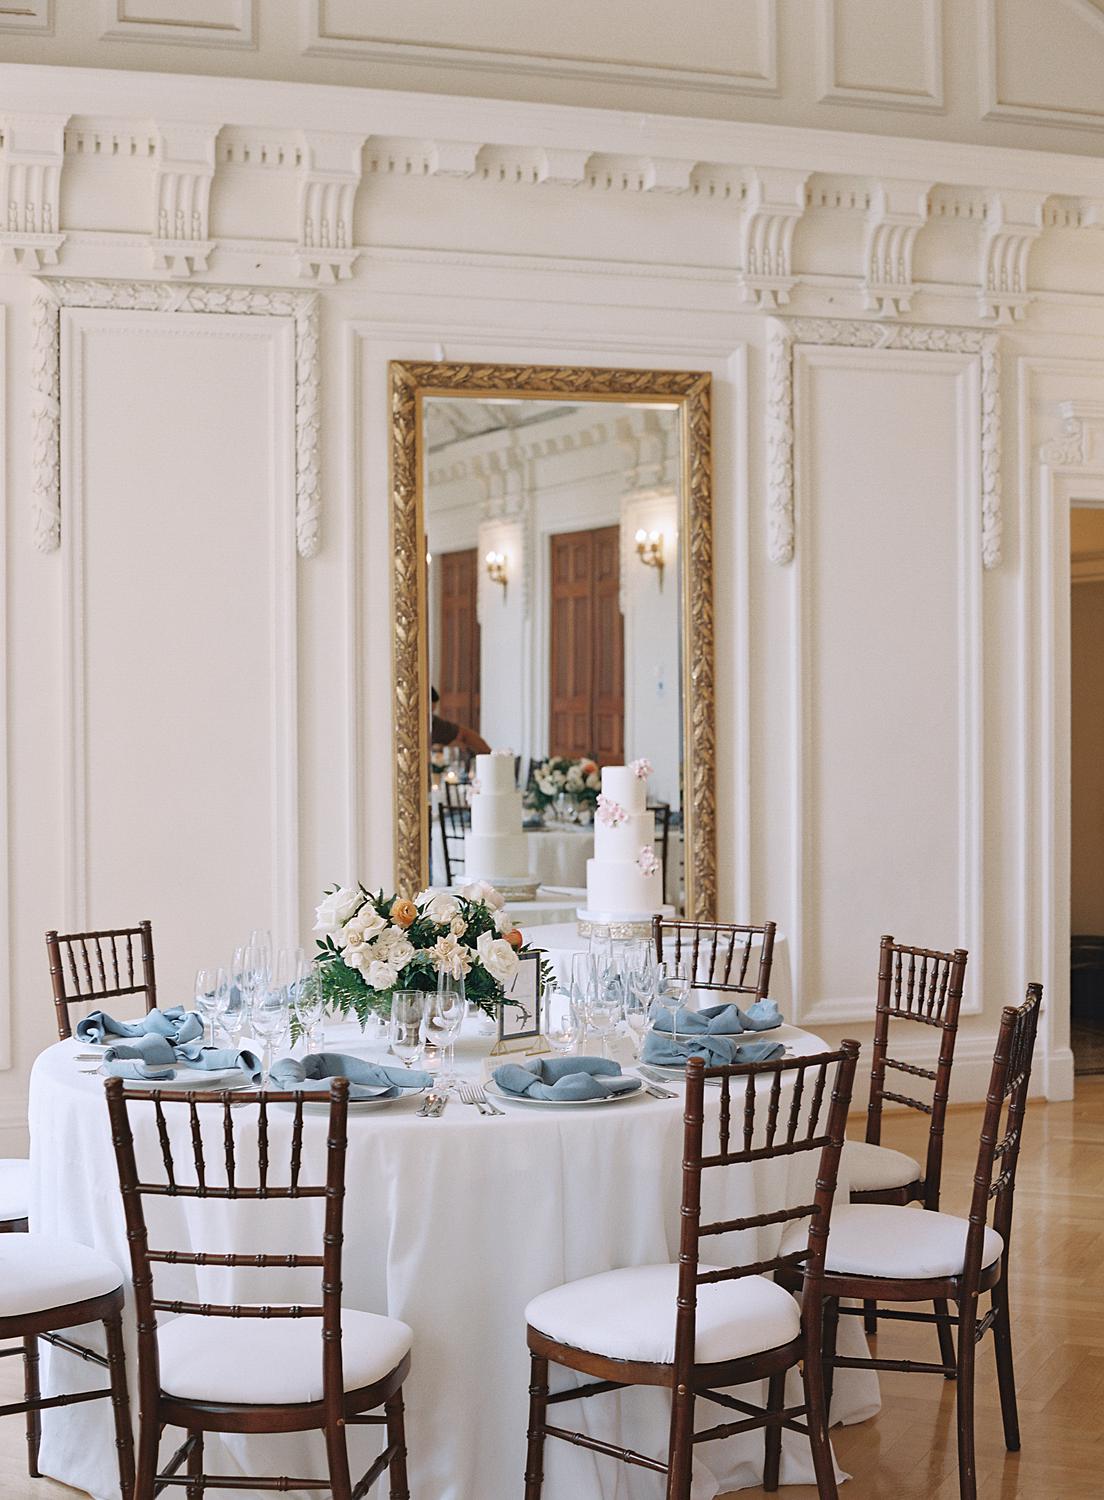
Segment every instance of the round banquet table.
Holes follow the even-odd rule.
[[[682,1104],[678,1089],[670,1102],[640,1095],[616,1104],[562,1109],[503,1104],[504,1117],[486,1118],[454,1097],[439,1120],[417,1118],[417,1099],[350,1113],[343,1273],[345,1305],[404,1319],[414,1329],[413,1366],[405,1387],[411,1490],[421,1500],[503,1500],[522,1491],[529,1379],[524,1310],[529,1299],[552,1286],[614,1267],[674,1261],[678,1251]],[[102,1078],[80,1071],[75,1040],[48,1048],[34,1064],[30,1101],[33,1229],[97,1247],[130,1271]],[[161,1198],[147,1201],[153,1247],[281,1253],[316,1249],[322,1229],[320,1200],[241,1203]],[[118,1496],[112,1430],[100,1402],[43,1414],[42,1472],[104,1500]],[[224,1302],[316,1300],[318,1271],[160,1267],[156,1284],[160,1296]],[[725,1219],[799,1202],[816,1169],[812,1153],[706,1174],[704,1212]],[[660,1477],[551,1439],[546,1450],[545,1500],[661,1500]],[[664,1456],[670,1403],[662,1390],[636,1388],[565,1408],[571,1423],[612,1443]],[[324,1448],[319,1434],[216,1438],[208,1436],[208,1473],[325,1475]],[[754,1432],[697,1449],[693,1500],[761,1482],[763,1438]],[[863,1421],[879,1409],[877,1379],[871,1372],[840,1370],[835,1385],[834,1420]],[[72,1356],[43,1345],[44,1392],[96,1388],[100,1371]],[[306,1115],[302,1182],[324,1176],[326,1117],[324,1109]],[[776,1250],[778,1227],[746,1233],[738,1251],[720,1239],[711,1259],[757,1259]],[[140,1172],[161,1163],[151,1106],[131,1112]],[[813,1482],[807,1442],[787,1432],[783,1439],[782,1484]],[[488,1042],[470,1022],[457,1048],[460,1073],[486,1076]],[[351,1458],[359,1475],[380,1447],[374,1428],[349,1428]],[[328,1028],[327,1049],[380,1055],[352,1025]],[[270,1110],[271,1163],[289,1149],[291,1112]],[[167,1108],[178,1161],[191,1162],[186,1107]],[[827,1050],[820,1039],[787,1026],[776,1034],[804,1053]],[[863,1352],[860,1320],[845,1319],[840,1330],[841,1352]],[[235,1111],[238,1133],[255,1142],[255,1111]],[[128,1335],[128,1371],[135,1389],[136,1355],[131,1308]],[[702,1425],[716,1422],[716,1408],[699,1402]],[[718,1091],[709,1090],[706,1118],[716,1120]],[[179,1443],[180,1433],[166,1432],[162,1458]],[[562,1369],[553,1376],[555,1389],[576,1380]],[[800,1400],[798,1381],[786,1399]]]

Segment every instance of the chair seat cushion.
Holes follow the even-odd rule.
[[[826,1270],[840,1274],[899,1279],[923,1279],[956,1276],[963,1273],[968,1220],[947,1214],[908,1207],[877,1204],[854,1204],[833,1209],[826,1255]],[[983,1241],[982,1265],[983,1269],[998,1260],[1004,1249],[1002,1237],[987,1227]],[[802,1224],[791,1227],[783,1238],[783,1253],[801,1249],[807,1232]]]
[[[37,1234],[0,1234],[0,1318],[40,1312],[109,1293],[123,1286],[124,1275],[116,1263],[100,1252],[82,1245]]]
[[[184,1314],[160,1326],[158,1333],[161,1390],[168,1396],[234,1404],[300,1404],[323,1399],[321,1318],[235,1319]],[[413,1333],[406,1323],[384,1316],[343,1308],[342,1315],[343,1388],[348,1391],[371,1385],[396,1367],[411,1348]]]
[[[0,1159],[0,1222],[16,1219],[22,1219],[28,1217],[30,1190],[30,1165],[28,1159]]]
[[[881,1191],[908,1186],[921,1178],[921,1167],[914,1159],[889,1147],[848,1139],[844,1144],[840,1166],[841,1179],[849,1182],[852,1191]]]
[[[660,1264],[605,1272],[551,1289],[532,1300],[525,1311],[528,1324],[552,1340],[609,1358],[665,1364],[674,1360],[678,1265]],[[701,1364],[740,1358],[790,1343],[800,1332],[800,1312],[794,1297],[764,1277],[755,1276],[698,1287],[695,1358]],[[703,1264],[701,1270],[717,1269]]]

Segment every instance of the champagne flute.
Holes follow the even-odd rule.
[[[396,990],[392,992],[389,1032],[391,1052],[403,1062],[409,1070],[420,1058],[424,1046],[421,1028],[427,997],[426,992],[415,990]]]
[[[542,1015],[544,1019],[544,1036],[553,1052],[566,1055],[579,1048],[585,1036],[586,1030],[585,1012],[576,1005],[569,990],[562,988],[554,981],[549,981],[544,988],[542,996]]]
[[[571,955],[571,981],[570,994],[572,1002],[585,1021],[589,1021],[589,1008],[591,996],[597,986],[598,974],[595,957],[592,952],[576,951]]]
[[[262,1087],[269,1087],[274,1049],[286,1033],[289,1022],[289,986],[286,962],[278,962],[266,981],[261,983],[253,999],[251,1009],[251,1023],[254,1034],[262,1041]],[[279,960],[285,960],[282,953]]]
[[[623,1025],[630,1042],[635,1060],[639,1061],[650,1021],[651,995],[650,989],[641,985],[637,976],[627,986],[623,1007]]]

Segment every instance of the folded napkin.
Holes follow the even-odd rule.
[[[139,1020],[121,1023],[103,1011],[95,1011],[78,1021],[75,1031],[78,1040],[88,1043],[103,1043],[114,1037],[160,1036],[175,1044],[183,1044],[202,1039],[204,1027],[198,1012],[185,1010],[181,1005],[163,1011],[155,1009]]]
[[[305,1092],[325,1092],[331,1079],[340,1075],[350,1080],[349,1099],[378,1099],[398,1097],[403,1091],[429,1088],[433,1080],[429,1073],[418,1070],[385,1066],[347,1055],[327,1053],[309,1054],[303,1059],[286,1057],[273,1064],[270,1074],[270,1088],[282,1090],[301,1090]]]
[[[769,1041],[737,1042],[733,1036],[702,1031],[692,1036],[682,1036],[676,1041],[669,1029],[662,1030],[657,1026],[646,1035],[641,1057],[643,1063],[665,1067],[684,1067],[691,1057],[700,1057],[709,1066],[725,1066],[734,1064],[774,1060],[784,1053],[783,1043]]]
[[[215,1072],[238,1068],[246,1079],[255,1083],[260,1080],[261,1064],[256,1054],[248,1050],[206,1048],[197,1043],[174,1046],[165,1036],[147,1035],[113,1044],[106,1049],[102,1071],[105,1075],[149,1081],[164,1081],[174,1078],[177,1066],[192,1070]]]
[[[700,1034],[729,1035],[750,1031],[766,1031],[779,1026],[783,1020],[774,1002],[767,999],[755,1003],[745,1011],[733,1003],[725,1003],[694,1010],[682,1007],[675,1014],[673,1026],[671,1010],[660,1003],[653,1006],[652,1018],[655,1029],[669,1033],[673,1030],[679,1035],[696,1036]]]
[[[503,1092],[535,1099],[555,1101],[577,1101],[603,1099],[615,1094],[635,1091],[641,1087],[641,1079],[623,1075],[619,1064],[610,1060],[593,1057],[558,1057],[549,1059],[535,1059],[523,1064],[504,1064],[493,1070],[494,1081]]]

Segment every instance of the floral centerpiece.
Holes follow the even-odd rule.
[[[526,806],[541,813],[553,805],[562,793],[573,802],[578,810],[593,814],[601,787],[599,768],[593,760],[585,758],[550,757],[533,768],[525,798]]]
[[[505,1000],[505,988],[517,973],[519,952],[528,952],[520,932],[505,910],[503,896],[485,881],[462,886],[458,895],[424,892],[414,899],[368,892],[364,886],[330,888],[316,910],[317,968],[327,1008],[346,1016],[352,1011],[363,1026],[371,1015],[388,1016],[394,990],[436,991],[439,973],[464,978],[467,998],[492,1019]]]

